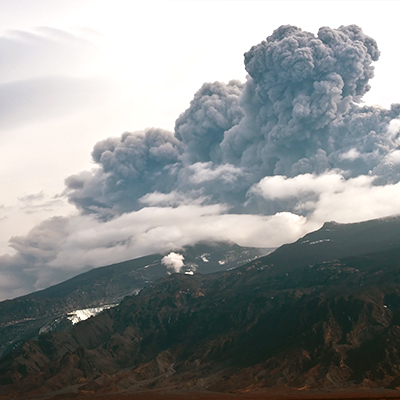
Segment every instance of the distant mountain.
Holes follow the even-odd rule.
[[[155,254],[103,267],[93,269],[61,283],[37,292],[11,300],[0,302],[0,357],[24,341],[34,338],[43,333],[68,329],[75,323],[90,316],[95,315],[105,309],[116,305],[127,295],[137,294],[142,288],[158,279],[167,275],[170,271],[162,262],[163,257],[168,254]],[[208,273],[235,268],[270,251],[270,249],[247,248],[231,243],[200,243],[193,246],[187,246],[174,252],[184,257],[181,273]]]
[[[319,230],[309,233],[294,243],[284,245],[269,255],[264,258],[269,265],[275,264],[281,271],[284,269],[288,271],[302,266],[324,261],[359,255],[396,248],[400,246],[400,217],[393,217],[367,221],[361,223],[343,224],[339,224],[335,222],[326,222]]]
[[[269,255],[252,261],[238,268],[209,275],[172,274],[146,286],[137,296],[126,297],[120,304],[76,325],[68,331],[43,334],[35,341],[28,341],[0,359],[0,394],[51,393],[59,389],[97,394],[122,391],[195,389],[225,392],[249,392],[267,387],[287,386],[305,390],[315,388],[400,387],[400,271],[400,218],[345,225],[330,223],[290,245],[285,245]]]

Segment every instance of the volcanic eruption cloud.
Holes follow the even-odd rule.
[[[51,283],[43,271],[63,271],[99,265],[160,250],[164,251],[201,240],[231,240],[243,245],[273,247],[294,240],[328,220],[340,222],[354,222],[399,213],[400,187],[400,104],[393,104],[390,109],[362,105],[362,97],[370,88],[369,83],[374,74],[373,62],[378,61],[380,55],[376,42],[355,25],[334,28],[322,27],[316,35],[292,26],[281,26],[266,39],[244,54],[244,64],[248,75],[245,84],[238,81],[206,83],[196,93],[188,108],[178,118],[173,132],[157,128],[151,128],[106,139],[95,145],[91,156],[97,168],[68,177],[64,194],[81,214],[70,218],[46,221],[34,229],[47,234],[35,235],[33,231],[23,238],[14,238],[11,244],[17,251],[16,255],[4,261],[10,265],[25,265],[29,261],[32,281],[32,271],[37,267],[36,288]]]

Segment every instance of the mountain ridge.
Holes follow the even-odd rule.
[[[27,342],[0,359],[0,393],[6,394],[15,389],[22,395],[35,392],[49,393],[67,387],[100,394],[108,390],[201,390],[221,392],[251,392],[272,387],[287,387],[305,390],[387,387],[396,389],[400,381],[400,354],[396,351],[400,346],[400,248],[396,240],[400,231],[400,218],[342,226],[335,224],[335,231],[325,231],[333,226],[329,224],[290,245],[286,245],[265,257],[259,258],[233,270],[206,275],[172,274],[150,284],[136,296],[126,297],[119,305],[76,325],[70,331],[45,333],[36,341]],[[312,256],[291,266],[301,246],[314,252]],[[323,249],[327,244],[333,245],[331,253],[323,257]],[[351,247],[350,236],[364,246]],[[279,252],[285,256],[279,261]]]
[[[69,313],[79,310],[84,310],[107,307],[118,304],[126,295],[136,294],[144,287],[155,280],[167,274],[169,270],[162,262],[163,257],[170,252],[162,254],[154,254],[93,269],[46,289],[11,300],[0,302],[0,355],[8,352],[18,344],[35,337],[44,331],[69,329],[72,324]],[[251,259],[263,254],[268,249],[247,248],[231,243],[221,243],[212,244],[202,243],[176,250],[185,257],[182,268],[182,272],[188,271],[207,272],[234,268]]]

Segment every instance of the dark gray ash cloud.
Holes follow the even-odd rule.
[[[162,201],[171,192],[174,198],[198,200],[208,204],[225,203],[235,212],[272,213],[286,208],[281,205],[265,204],[264,199],[254,199],[255,193],[251,188],[266,176],[283,175],[289,177],[310,173],[319,174],[332,169],[341,170],[347,179],[363,174],[377,174],[377,183],[397,182],[399,169],[390,159],[390,154],[397,149],[399,138],[389,124],[399,116],[400,106],[395,104],[390,110],[360,106],[363,96],[370,88],[369,82],[374,72],[373,62],[379,60],[379,52],[376,42],[362,32],[361,28],[351,25],[333,29],[323,26],[316,35],[292,26],[282,26],[264,41],[250,49],[244,56],[245,67],[249,75],[245,85],[235,80],[226,84],[218,82],[204,84],[195,95],[188,109],[177,118],[174,135],[154,128],[141,133],[126,134],[97,143],[92,155],[99,168],[94,172],[84,172],[66,179],[68,199],[85,213],[89,212],[112,216],[139,209],[152,192]]]
[[[78,207],[84,213],[97,213],[106,218],[139,208],[138,200],[147,193],[155,191],[165,192],[169,190],[176,180],[177,172],[177,164],[183,148],[182,143],[174,137],[173,133],[165,130],[152,128],[144,131],[132,133],[124,133],[120,138],[109,138],[96,144],[92,153],[93,160],[100,168],[93,172],[83,172],[78,175],[71,176],[66,179],[67,193],[70,201]]]
[[[12,237],[10,240],[10,245],[16,250],[18,255],[21,259],[19,264],[28,266],[33,269],[51,261],[56,258],[58,249],[59,249],[61,243],[66,236],[66,232],[65,228],[68,222],[67,218],[61,217],[54,217],[44,221],[32,229],[29,234],[23,237],[21,236]]]
[[[322,27],[316,35],[292,26],[282,26],[264,41],[250,49],[243,57],[248,74],[246,82],[206,83],[196,93],[188,108],[177,119],[174,132],[153,128],[106,139],[96,144],[92,153],[95,169],[67,177],[64,195],[81,213],[70,218],[52,219],[37,226],[25,237],[12,238],[11,243],[16,255],[0,257],[0,289],[5,293],[18,293],[19,280],[8,277],[26,274],[24,288],[40,288],[67,274],[153,252],[165,251],[201,240],[231,240],[243,245],[271,247],[292,241],[326,221],[353,222],[399,213],[400,188],[400,104],[392,105],[390,109],[362,105],[362,98],[369,90],[379,52],[376,42],[355,25],[334,28]]]
[[[354,103],[360,102],[361,98],[369,89],[368,80],[373,77],[372,61],[378,60],[379,52],[375,42],[362,33],[361,29],[355,26],[341,27],[336,30],[325,27],[320,29],[317,36],[292,26],[282,26],[260,44],[251,48],[245,55],[245,67],[250,76],[247,82],[241,104],[247,116],[236,126],[226,133],[221,145],[224,151],[226,161],[254,169],[255,163],[260,170],[258,174],[265,175],[281,174],[291,176],[301,173],[314,171],[319,172],[331,166],[325,157],[334,144],[329,130],[333,124],[355,109]]]
[[[205,83],[195,95],[188,109],[177,119],[175,127],[175,134],[176,138],[182,141],[185,146],[185,151],[183,157],[183,161],[189,164],[212,161],[214,163],[221,163],[222,154],[221,153],[220,144],[223,139],[225,131],[238,124],[245,114],[237,102],[244,86],[238,81],[230,81],[227,85],[219,82],[209,83]]]
[[[58,282],[71,276],[70,272],[61,272],[53,269],[48,265],[55,260],[63,242],[67,239],[68,234],[66,229],[68,224],[68,218],[60,217],[54,217],[44,221],[36,226],[25,236],[15,236],[10,239],[10,246],[17,252],[12,256],[6,255],[0,256],[0,298],[13,298],[40,288],[46,287]]]

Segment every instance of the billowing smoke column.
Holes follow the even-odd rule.
[[[176,181],[176,166],[184,146],[171,132],[152,128],[144,131],[132,133],[125,133],[119,138],[110,138],[96,144],[92,153],[92,158],[101,167],[95,172],[86,172],[68,177],[66,181],[70,201],[85,213],[97,213],[105,217],[121,214],[126,211],[131,211],[137,208],[137,200],[149,192],[156,191],[164,192],[169,191]]]
[[[245,85],[233,80],[227,84],[217,82],[204,84],[196,94],[189,107],[177,120],[174,133],[152,128],[143,132],[125,133],[119,138],[111,138],[96,144],[92,155],[99,168],[94,172],[84,172],[66,179],[66,192],[70,201],[85,213],[95,213],[101,218],[108,218],[149,205],[174,205],[196,201],[201,204],[225,203],[232,212],[273,214],[278,211],[295,209],[295,203],[278,201],[274,196],[259,192],[261,187],[269,187],[264,179],[279,175],[290,179],[300,175],[315,176],[334,170],[345,180],[362,175],[372,177],[375,185],[398,182],[400,178],[399,122],[400,105],[393,105],[390,110],[359,106],[363,95],[370,89],[369,82],[374,72],[373,62],[379,59],[379,51],[375,41],[364,34],[359,27],[352,25],[334,29],[322,27],[316,36],[293,26],[282,26],[264,41],[250,49],[244,56],[248,78]],[[310,211],[305,208],[296,212],[305,215]]]
[[[243,111],[239,105],[238,100],[244,85],[237,81],[230,81],[228,85],[218,82],[204,84],[200,90],[196,93],[189,108],[177,119],[175,129],[175,136],[185,144],[185,152],[183,158],[184,162],[190,164],[198,162],[206,162],[221,163],[222,156],[220,145],[224,137],[225,132],[240,122],[244,115]]]
[[[333,166],[328,158],[328,154],[341,146],[342,137],[333,137],[331,133],[332,126],[340,123],[344,115],[355,112],[358,106],[354,106],[369,89],[368,80],[373,77],[372,61],[378,60],[379,54],[375,41],[363,34],[357,26],[341,27],[336,30],[321,28],[316,37],[312,34],[291,26],[282,26],[263,42],[253,47],[245,55],[245,67],[250,76],[240,103],[247,116],[236,126],[226,133],[222,145],[226,161],[254,170],[256,165],[261,175],[281,174],[291,176],[307,172],[320,172]]]

